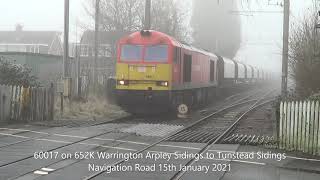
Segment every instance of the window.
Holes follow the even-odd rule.
[[[81,56],[89,56],[89,51],[88,53],[89,49],[88,45],[82,45],[80,50],[81,52],[80,51]]]
[[[6,45],[0,45],[0,52],[4,52],[8,50],[7,49]]]
[[[142,54],[143,46],[139,45],[124,45],[122,46],[121,55],[121,60],[132,61],[138,61],[142,59]]]
[[[99,50],[99,56],[107,57],[111,57],[111,49],[110,45],[104,44],[102,45],[100,45]]]
[[[154,46],[147,46],[146,48],[146,52],[144,60],[147,62],[167,62],[168,60],[168,46],[166,45],[158,45]]]
[[[9,45],[8,47],[8,51],[15,52],[26,52],[26,48],[25,45],[19,44],[15,45]]]

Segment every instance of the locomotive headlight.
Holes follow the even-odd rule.
[[[162,86],[166,86],[167,87],[168,86],[168,82],[166,81],[164,82],[162,82]]]
[[[126,82],[122,80],[120,81],[119,82],[120,85],[124,85],[125,83]]]
[[[169,85],[168,81],[158,81],[157,84],[157,86],[161,86],[168,87]]]
[[[128,85],[128,81],[122,80],[121,80],[117,82],[119,83],[117,84],[122,85]]]

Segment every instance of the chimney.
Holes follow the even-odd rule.
[[[16,27],[16,31],[19,32],[23,31],[23,25],[19,24],[17,24]]]

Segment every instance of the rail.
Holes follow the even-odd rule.
[[[138,154],[147,150],[169,139],[175,135],[190,128],[212,117],[225,111],[241,105],[253,102],[256,102],[253,106],[257,105],[263,98],[257,100],[257,99],[245,101],[243,101],[255,95],[252,94],[238,100],[229,106],[222,108],[221,109],[214,112],[209,115],[194,122],[189,125],[170,134],[150,145],[142,149],[137,151],[134,153],[132,154]],[[84,178],[83,180],[90,180],[106,172],[108,170],[104,170],[95,173],[89,176]],[[109,165],[110,166],[116,166],[129,160],[127,159],[123,159]],[[252,110],[252,107],[251,106],[250,111]],[[270,94],[270,92],[266,93],[269,94]]]

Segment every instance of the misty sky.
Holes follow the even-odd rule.
[[[254,65],[266,67],[272,69],[280,70],[282,38],[282,19],[283,15],[280,13],[242,13],[242,43],[241,48],[237,55],[236,59],[242,61],[247,62]],[[13,30],[17,23],[23,24],[25,30],[52,30],[63,31],[63,12],[64,0],[1,0],[0,13],[0,30]],[[88,20],[83,7],[84,2],[89,0],[70,0],[70,15],[71,37],[75,40],[75,35],[78,31],[78,37],[81,31],[81,28],[76,28],[78,23],[82,24]],[[311,0],[291,0],[291,9],[292,13],[291,20],[295,20],[299,19],[311,4]],[[267,0],[260,0],[258,4],[254,3],[249,7],[240,5],[240,10],[247,11],[247,10],[254,11],[282,11],[281,7],[267,5]],[[272,0],[273,4],[274,3],[280,0]]]
[[[18,23],[23,25],[25,30],[48,30],[63,31],[64,5],[64,0],[1,0],[0,13],[0,30],[13,30]],[[84,0],[70,0],[70,28],[71,34],[74,38],[77,29],[81,29],[76,27],[83,19],[87,19],[86,14],[83,7]]]
[[[283,17],[283,13],[278,13],[283,11],[282,7],[272,5],[268,5],[267,0],[259,0],[260,3],[253,3],[250,7],[240,6],[240,10],[245,11],[261,11],[274,12],[272,13],[247,13],[243,12],[241,16],[242,26],[242,44],[240,49],[235,59],[260,67],[267,68],[276,71],[281,72],[282,46],[282,39]],[[312,0],[291,0],[291,21],[301,21],[304,15],[304,13],[308,12],[308,8],[312,5]],[[271,0],[272,4],[283,1],[277,0]]]

